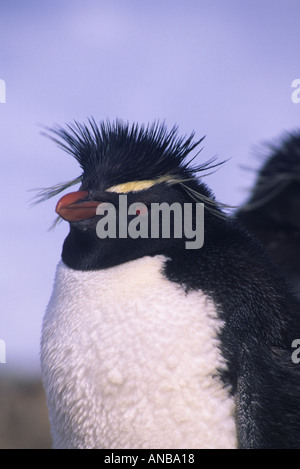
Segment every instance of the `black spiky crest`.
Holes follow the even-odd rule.
[[[114,185],[134,180],[135,181],[157,179],[168,174],[176,177],[191,177],[198,171],[203,170],[203,165],[193,169],[185,160],[186,156],[202,142],[203,138],[193,143],[194,132],[187,138],[179,138],[177,134],[177,127],[173,127],[169,133],[164,125],[156,123],[146,127],[142,125],[124,123],[118,119],[115,123],[101,122],[98,127],[94,120],[90,118],[89,126],[80,124],[76,122],[65,129],[58,127],[51,129],[47,129],[50,133],[50,137],[64,150],[74,156],[79,163],[90,185],[96,176],[98,188],[100,182],[104,189]]]
[[[179,137],[177,125],[168,131],[165,125],[157,122],[149,126],[125,123],[119,119],[112,123],[108,121],[97,124],[93,118],[90,118],[87,125],[76,122],[63,128],[59,126],[52,128],[47,128],[43,134],[55,142],[62,149],[73,156],[79,163],[83,171],[82,175],[73,180],[44,189],[40,189],[35,198],[35,203],[39,203],[56,195],[75,184],[84,182],[86,188],[98,190],[106,190],[112,186],[129,182],[149,180],[159,181],[164,178],[172,184],[180,184],[192,199],[198,202],[204,202],[209,211],[219,216],[224,217],[220,209],[233,207],[217,202],[214,198],[210,198],[190,188],[188,182],[196,178],[200,171],[202,177],[208,175],[207,171],[219,167],[224,161],[218,162],[216,158],[212,158],[204,163],[196,166],[191,164],[202,149],[198,150],[192,158],[187,161],[187,156],[198,147],[205,137],[194,142],[194,131],[189,137]]]

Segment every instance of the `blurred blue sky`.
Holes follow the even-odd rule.
[[[280,137],[284,132],[299,127],[300,104],[291,103],[292,81],[300,76],[299,46],[300,40],[300,0],[51,0],[0,0],[0,78],[6,82],[6,104],[0,103],[1,207],[1,307],[0,338],[6,342],[6,364],[0,364],[0,373],[17,368],[27,370],[39,370],[39,343],[42,318],[51,293],[55,269],[68,228],[64,222],[52,232],[47,231],[55,217],[54,208],[57,201],[53,199],[34,208],[30,208],[31,188],[50,186],[77,176],[80,172],[75,160],[57,148],[54,143],[40,135],[41,126],[69,123],[74,120],[85,121],[92,115],[96,120],[121,118],[147,124],[155,119],[164,120],[169,128],[177,123],[181,134],[188,134],[194,130],[197,138],[206,135],[204,148],[197,161],[217,155],[221,159],[230,158],[226,165],[206,180],[220,201],[236,205],[244,201],[254,175],[242,169],[241,165],[257,167],[259,162],[253,157],[252,146]]]

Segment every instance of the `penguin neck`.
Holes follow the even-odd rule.
[[[75,228],[70,228],[70,232],[64,242],[62,254],[62,260],[67,267],[79,271],[101,270],[114,267],[143,257],[148,255],[152,256],[160,254],[166,254],[168,249],[168,243],[153,243],[148,239],[133,239],[129,238],[123,239],[109,239],[101,240],[96,236],[95,232],[87,231]]]

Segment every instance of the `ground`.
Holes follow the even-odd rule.
[[[0,449],[46,449],[51,448],[50,426],[49,426],[47,406],[44,391],[40,380],[35,378],[20,378],[10,376],[8,377],[0,377]]]

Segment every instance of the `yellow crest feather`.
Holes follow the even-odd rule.
[[[164,182],[168,182],[171,183],[176,181],[169,175],[170,176],[163,176],[157,179],[149,180],[134,181],[123,183],[116,185],[112,186],[106,190],[108,191],[106,192],[120,193],[127,194],[125,193],[134,192],[138,192],[150,188],[156,184]]]

